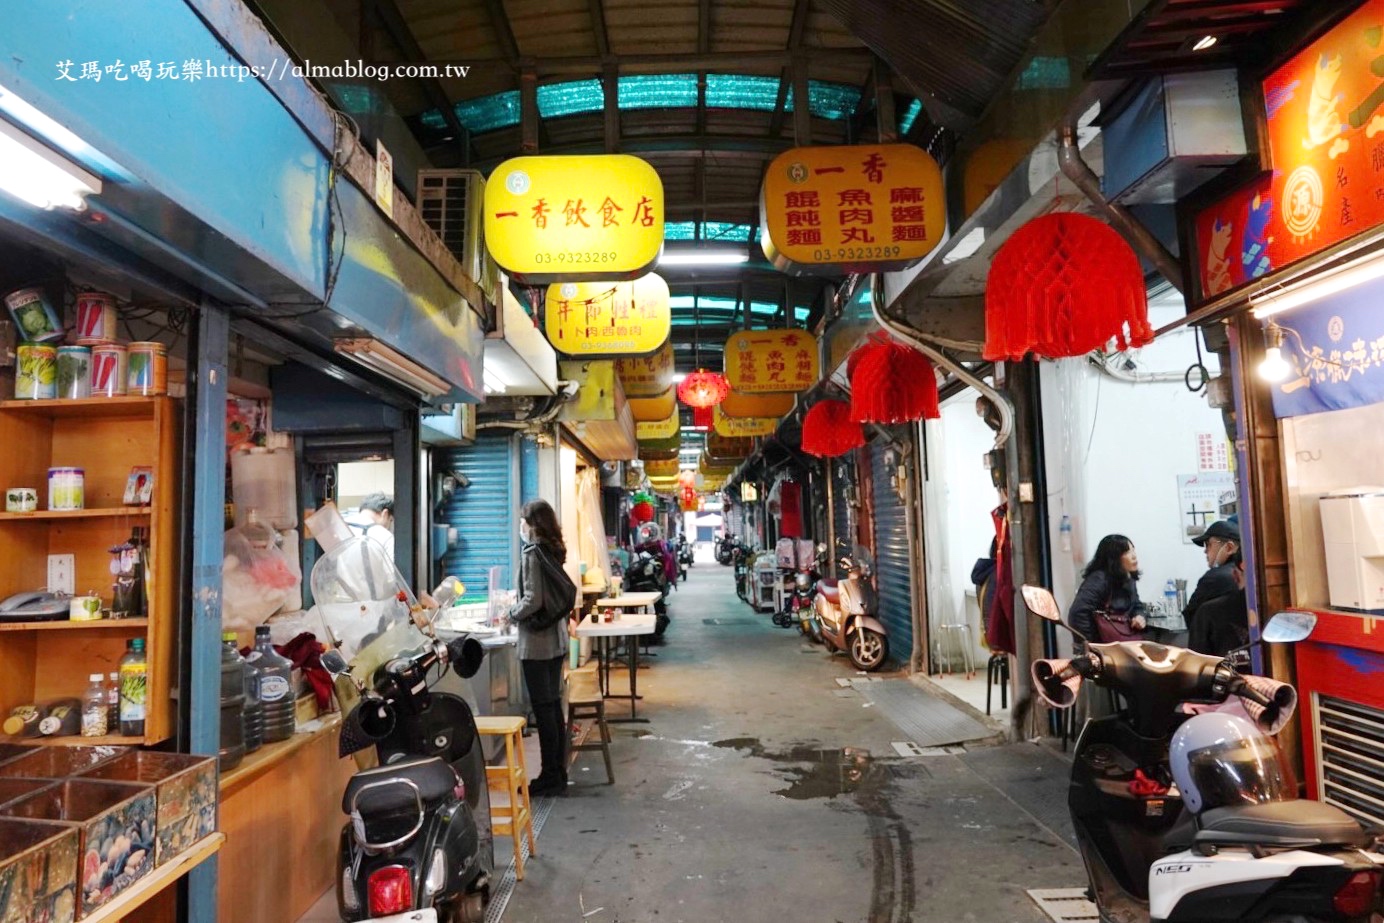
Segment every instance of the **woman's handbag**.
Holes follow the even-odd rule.
[[[1136,629],[1131,624],[1131,620],[1137,613],[1119,613],[1106,610],[1096,610],[1094,616],[1099,642],[1108,643],[1145,640],[1145,629]]]

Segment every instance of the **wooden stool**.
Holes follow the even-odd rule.
[[[507,806],[491,805],[492,829],[494,834],[511,836],[513,843],[517,880],[523,880],[524,874],[521,836],[526,835],[530,857],[537,854],[532,824],[532,812],[522,735],[527,723],[524,717],[485,716],[475,718],[479,735],[503,735],[505,740],[505,759],[503,765],[486,768],[486,781],[508,792],[509,801]]]
[[[597,693],[588,697],[575,692],[569,702],[567,720],[569,727],[578,719],[594,718],[599,732],[598,742],[570,746],[573,752],[598,750],[602,751],[608,778],[607,784],[614,784],[613,768],[609,745],[612,739],[605,715],[603,698]]]

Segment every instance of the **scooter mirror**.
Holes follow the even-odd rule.
[[[1026,584],[1022,588],[1022,595],[1028,609],[1042,619],[1053,622],[1061,622],[1061,614],[1055,599],[1050,591],[1045,588]]]
[[[373,740],[379,740],[389,735],[394,729],[396,722],[396,714],[392,705],[378,695],[369,695],[364,698],[352,712],[356,725],[363,734]]]
[[[1295,611],[1285,611],[1274,614],[1262,632],[1262,640],[1274,643],[1292,643],[1303,640],[1310,636],[1317,622],[1317,616],[1311,612]]]
[[[476,639],[469,637],[454,640],[448,645],[449,651],[449,658],[453,664],[456,671],[461,677],[469,679],[478,672],[485,656],[485,649]]]
[[[334,677],[339,677],[349,673],[349,667],[345,659],[339,651],[328,651],[320,655],[320,663],[327,672]]]

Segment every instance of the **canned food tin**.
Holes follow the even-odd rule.
[[[37,510],[37,492],[35,488],[21,487],[6,488],[5,497],[5,508],[7,512],[33,512]]]
[[[91,396],[104,397],[122,396],[126,394],[128,352],[125,346],[114,344],[106,344],[92,348],[91,369]]]
[[[128,393],[132,395],[162,395],[167,393],[167,354],[165,345],[157,342],[134,342],[128,346]]]
[[[56,395],[56,362],[57,350],[51,346],[35,344],[23,344],[16,347],[17,365],[15,395],[16,399],[53,399]]]
[[[79,344],[92,345],[88,340],[97,343],[107,343],[115,340],[117,319],[115,303],[113,296],[100,292],[89,291],[80,293],[76,296],[76,326],[75,335]]]
[[[91,395],[91,350],[83,346],[65,346],[57,348],[56,396],[61,399],[75,399],[86,398]]]
[[[20,335],[25,341],[38,342],[60,339],[64,332],[56,312],[40,288],[25,288],[9,293],[5,298],[6,304],[17,326]]]
[[[53,511],[61,511],[80,510],[84,508],[84,468],[50,468],[48,479],[48,510]]]

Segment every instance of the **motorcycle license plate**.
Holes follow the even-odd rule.
[[[362,921],[362,923],[438,923],[437,910],[429,908],[381,918],[373,918]]]

